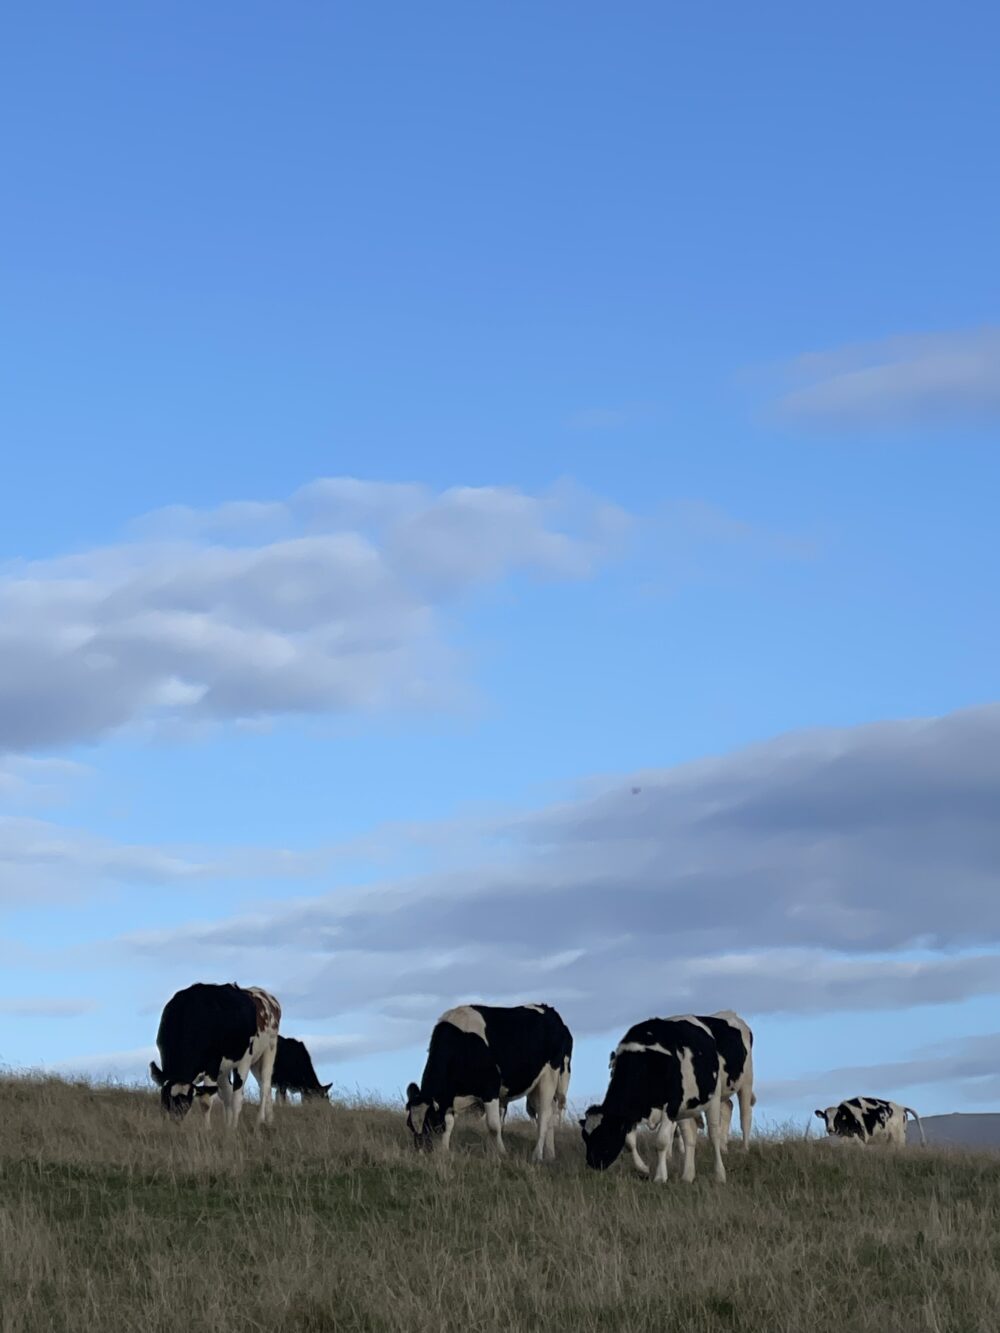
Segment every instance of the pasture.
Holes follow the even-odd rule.
[[[1000,1157],[929,1150],[890,1151],[799,1142],[757,1141],[749,1158],[730,1148],[727,1186],[715,1184],[705,1160],[693,1187],[674,1179],[660,1188],[638,1178],[624,1161],[603,1175],[586,1170],[575,1122],[562,1129],[556,1163],[532,1166],[530,1126],[508,1121],[508,1159],[498,1162],[487,1149],[479,1123],[462,1119],[448,1160],[413,1152],[400,1110],[341,1105],[277,1106],[274,1128],[260,1132],[247,1117],[234,1137],[163,1122],[154,1094],[43,1079],[0,1079],[0,1316],[3,1333],[132,1329],[152,1333],[222,1329],[307,1333],[335,1330],[486,1333],[490,1330],[681,1330],[685,1333],[914,1333],[995,1333],[1000,1302]]]

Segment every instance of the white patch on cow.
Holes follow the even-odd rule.
[[[257,1123],[263,1125],[274,1119],[274,1108],[271,1094],[273,1070],[276,1056],[281,1014],[281,1005],[273,995],[259,987],[251,987],[250,992],[254,999],[258,1017],[258,1031],[251,1040],[249,1051],[239,1063],[239,1073],[244,1084],[251,1069],[260,1088],[260,1107]],[[243,1088],[239,1091],[241,1103]]]
[[[449,1010],[442,1014],[438,1022],[443,1023],[448,1023],[463,1032],[480,1037],[485,1043],[486,1039],[485,1021],[482,1014],[470,1005],[462,1005]]]
[[[531,1010],[540,1014],[544,1014],[546,1012],[544,1006],[536,1004],[526,1004],[520,1007]]]
[[[603,1113],[599,1111],[595,1111],[587,1114],[584,1123],[584,1129],[587,1135],[591,1134],[601,1125],[603,1118]]]

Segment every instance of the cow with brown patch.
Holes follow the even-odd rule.
[[[221,985],[198,983],[176,993],[165,1006],[157,1035],[160,1064],[150,1063],[150,1074],[161,1090],[161,1106],[176,1120],[184,1117],[196,1100],[206,1109],[205,1124],[217,1093],[224,1106],[226,1125],[234,1129],[239,1120],[246,1077],[252,1068],[262,1091],[258,1124],[266,1124],[273,1116],[271,1085],[282,1008],[274,996],[259,988],[242,988],[233,983]]]

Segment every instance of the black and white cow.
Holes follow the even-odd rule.
[[[301,1040],[279,1035],[271,1080],[279,1100],[286,1101],[288,1092],[299,1093],[303,1099],[326,1098],[332,1085],[319,1083],[308,1049]]]
[[[581,1123],[588,1167],[605,1170],[615,1162],[627,1144],[637,1166],[645,1175],[649,1171],[636,1150],[635,1132],[643,1121],[656,1131],[657,1165],[654,1180],[659,1183],[667,1180],[667,1162],[678,1126],[685,1142],[683,1180],[695,1179],[695,1117],[703,1112],[715,1157],[715,1176],[722,1182],[726,1177],[721,1148],[721,1101],[727,1075],[715,1036],[703,1020],[691,1015],[666,1019],[652,1018],[631,1027],[615,1050],[609,1085],[602,1105],[589,1107]]]
[[[161,1106],[176,1119],[184,1117],[196,1099],[206,1110],[205,1123],[217,1092],[224,1106],[227,1125],[235,1129],[242,1108],[244,1083],[252,1067],[262,1090],[258,1124],[272,1118],[271,1081],[282,1009],[274,996],[259,988],[242,988],[234,984],[197,983],[176,993],[164,1008],[157,1035],[160,1065],[150,1062],[150,1074],[161,1090]]]
[[[822,1110],[816,1108],[815,1113],[825,1124],[827,1135],[843,1139],[854,1139],[863,1144],[874,1142],[886,1142],[895,1147],[904,1147],[906,1143],[906,1116],[911,1116],[916,1123],[921,1144],[926,1144],[923,1128],[917,1113],[912,1109],[890,1101],[865,1097],[856,1097]]]
[[[752,1122],[752,1108],[756,1103],[753,1087],[752,1031],[743,1019],[730,1009],[709,1015],[695,1015],[697,1021],[707,1027],[715,1039],[724,1071],[724,1080],[721,1097],[721,1151],[726,1154],[733,1113],[733,1096],[739,1101],[741,1134],[744,1150],[749,1150],[749,1140]],[[704,1115],[699,1113],[693,1117],[681,1120],[677,1142],[682,1155],[695,1146],[698,1130],[707,1128]],[[638,1127],[626,1136],[625,1145],[629,1150],[636,1168],[644,1175],[649,1175],[649,1168],[639,1152],[637,1140]],[[609,1064],[613,1073],[616,1052],[611,1052]]]
[[[457,1112],[474,1109],[482,1110],[499,1152],[503,1154],[502,1121],[508,1104],[525,1096],[528,1110],[539,1126],[534,1161],[555,1157],[555,1130],[565,1108],[571,1068],[573,1038],[557,1011],[545,1004],[499,1007],[475,1004],[458,1006],[443,1014],[433,1028],[421,1084],[411,1083],[407,1090],[407,1123],[418,1147],[431,1147],[439,1134],[441,1148],[448,1148]]]

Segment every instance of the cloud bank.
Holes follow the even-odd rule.
[[[357,1012],[394,1020],[428,1019],[454,1001],[476,996],[501,1002],[540,997],[558,1003],[579,1035],[619,1028],[648,1014],[733,1007],[750,1014],[903,1008],[1000,992],[1000,707],[990,706],[931,720],[898,722],[790,736],[707,762],[631,775],[589,795],[479,830],[487,847],[479,866],[309,900],[252,918],[132,936],[120,944],[128,954],[271,979],[297,1016],[324,1021]]]
[[[210,511],[168,508],[135,523],[126,541],[103,549],[51,560],[15,563],[0,570],[0,753],[96,740],[127,724],[163,717],[198,722],[265,718],[277,714],[362,712],[439,706],[448,699],[457,673],[442,616],[465,597],[520,573],[551,579],[577,579],[591,575],[629,523],[621,509],[565,488],[540,497],[498,486],[434,491],[422,486],[328,479],[313,482],[282,503],[231,503]]]

